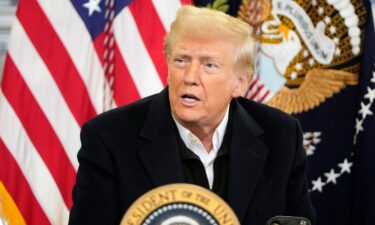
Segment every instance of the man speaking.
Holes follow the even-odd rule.
[[[314,212],[308,194],[306,179],[306,158],[302,144],[302,132],[296,120],[280,111],[251,101],[241,97],[253,73],[254,42],[247,24],[221,12],[190,6],[184,6],[178,12],[177,17],[165,39],[164,48],[169,68],[168,85],[161,93],[145,98],[132,104],[109,111],[86,123],[82,129],[81,137],[82,147],[78,154],[79,166],[76,183],[73,193],[74,204],[71,212],[69,224],[119,224],[122,217],[128,208],[139,196],[152,189],[162,185],[174,183],[192,183],[209,189],[223,198],[233,209],[242,224],[262,225],[270,218],[277,215],[302,216],[313,220]]]

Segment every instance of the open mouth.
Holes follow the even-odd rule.
[[[194,103],[198,101],[200,101],[200,99],[193,95],[189,94],[185,94],[181,96],[183,97],[182,98],[185,102],[190,103]]]

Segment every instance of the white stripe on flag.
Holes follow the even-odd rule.
[[[264,86],[259,90],[258,94],[254,97],[254,100],[259,102],[261,99],[262,98],[263,98],[268,89]]]
[[[31,142],[18,118],[6,99],[5,98],[1,90],[0,91],[0,107],[2,111],[0,114],[0,135],[2,139],[17,163],[30,186],[30,187],[41,207],[45,213],[51,224],[67,224],[68,222],[69,212],[65,204],[57,186],[50,173],[40,156]]]
[[[250,88],[246,97],[248,97],[248,98],[255,94],[255,92],[256,92],[259,85],[261,85],[260,82],[260,80],[258,79],[251,81],[251,85],[254,81],[254,83],[251,89]]]
[[[180,0],[172,0],[168,1],[168,4],[166,4],[165,0],[152,0],[152,1],[157,12],[167,32],[170,30],[170,26],[173,21],[174,21],[177,11],[181,6],[181,4]]]
[[[95,109],[99,113],[103,111],[103,102],[104,82],[105,82],[103,70],[99,59],[97,55],[90,35],[85,25],[79,15],[70,1],[66,0],[55,0],[51,1],[47,0],[38,0],[39,3],[44,12],[47,16],[68,52],[83,80],[85,84]]]
[[[273,98],[274,94],[271,92],[269,92],[269,93],[263,101],[263,103],[267,103],[268,102]]]
[[[163,85],[152,61],[143,42],[138,30],[135,22],[128,8],[124,8],[117,16],[114,21],[114,32],[115,38],[120,50],[123,59],[128,68],[131,75],[141,97],[145,97],[156,93],[163,89]]]
[[[13,25],[11,36],[13,36],[9,44],[9,53],[30,90],[56,133],[62,144],[71,162],[76,170],[78,169],[77,153],[80,146],[80,138],[79,140],[80,127],[70,111],[49,71],[32,44],[19,21],[16,19]]]

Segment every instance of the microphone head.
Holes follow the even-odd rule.
[[[279,215],[271,218],[267,221],[266,225],[311,225],[311,224],[310,220],[304,217],[285,216],[283,216]]]

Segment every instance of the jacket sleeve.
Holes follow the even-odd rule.
[[[79,166],[75,186],[73,190],[73,206],[71,210],[69,221],[69,225],[88,224],[105,224],[109,225],[114,224],[119,224],[121,218],[118,218],[119,203],[117,201],[118,197],[114,193],[118,193],[115,178],[116,175],[114,170],[113,161],[104,142],[94,128],[90,123],[86,123],[83,127],[81,133],[81,141],[82,145],[78,155]]]
[[[307,157],[304,150],[303,145],[303,133],[300,124],[296,119],[296,140],[295,153],[292,167],[290,175],[287,186],[287,196],[286,215],[295,216],[302,216],[309,219],[313,225],[315,221],[316,214],[311,202],[308,189],[307,178]]]

